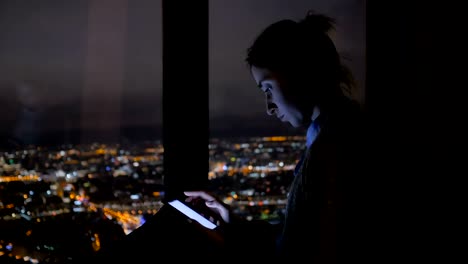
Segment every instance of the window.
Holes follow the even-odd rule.
[[[163,194],[162,97],[162,18],[161,1],[146,0],[62,1],[45,0],[41,1],[2,1],[0,5],[0,24],[2,39],[0,46],[0,98],[3,109],[1,117],[0,184],[0,258],[22,258],[26,261],[41,262],[49,253],[58,263],[75,254],[91,254],[119,235],[123,236],[143,224],[146,216],[155,213],[161,205],[160,198]]]

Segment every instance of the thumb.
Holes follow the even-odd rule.
[[[205,202],[206,206],[216,211],[225,223],[229,223],[230,219],[229,218],[229,212],[227,208],[225,207],[220,203],[215,200],[211,201],[207,201]]]

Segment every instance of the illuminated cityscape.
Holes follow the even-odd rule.
[[[123,237],[142,225],[148,216],[156,214],[163,205],[164,190],[163,147],[160,142],[155,141],[125,146],[121,145],[108,145],[95,143],[88,145],[63,145],[59,147],[49,148],[37,146],[0,153],[0,258],[28,263],[59,262],[64,259],[72,259],[76,254],[89,255],[99,251],[102,247]],[[292,172],[302,149],[304,137],[255,137],[240,139],[212,139],[208,147],[210,153],[208,177],[210,181],[210,190],[226,203],[230,205],[235,213],[249,220],[262,219],[274,222],[279,220],[285,205],[286,190],[292,178]]]

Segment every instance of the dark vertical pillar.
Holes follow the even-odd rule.
[[[184,190],[205,188],[208,181],[209,98],[208,39],[208,0],[186,1],[162,0],[163,23],[163,134],[164,156],[164,178],[167,196],[177,195]]]

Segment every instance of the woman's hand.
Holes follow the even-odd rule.
[[[191,202],[197,199],[201,199],[204,200],[206,206],[216,213],[222,218],[225,223],[229,223],[230,220],[229,215],[229,210],[224,206],[222,202],[218,201],[216,198],[209,194],[203,191],[187,191],[183,193],[188,196],[185,201],[187,202]]]

